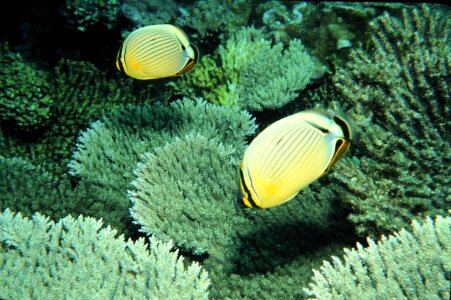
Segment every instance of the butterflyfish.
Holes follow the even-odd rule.
[[[241,197],[237,202],[247,207],[267,208],[279,205],[293,198],[304,188],[328,172],[335,163],[343,156],[350,146],[352,135],[350,123],[343,117],[316,110],[310,110],[297,113],[277,121],[269,126],[256,136],[246,150],[240,168],[240,187]]]
[[[155,79],[181,75],[191,70],[195,65],[198,59],[199,55],[196,47],[190,43],[186,34],[179,28],[175,26],[167,24],[151,25],[140,28],[130,33],[124,41],[118,52],[116,63],[116,67],[121,71],[131,77],[142,80]]]

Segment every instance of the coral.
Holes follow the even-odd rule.
[[[325,261],[319,270],[315,270],[309,292],[315,295],[319,300],[336,299],[347,299],[351,300],[364,299],[449,299],[450,295],[449,282],[449,276],[451,272],[451,218],[438,216],[434,220],[427,218],[420,223],[416,221],[412,222],[412,232],[403,230],[387,237],[383,236],[378,243],[368,237],[368,246],[364,248],[361,244],[357,243],[357,249],[346,249],[342,260],[336,257],[332,257],[332,261]]]
[[[148,0],[144,1],[140,0],[124,0],[121,5],[121,11],[124,16],[129,19],[135,28],[137,28],[149,25],[160,24],[169,24],[173,23],[176,17],[177,13],[177,3],[173,0]]]
[[[371,47],[369,51],[357,50],[352,53],[350,62],[336,73],[334,81],[338,90],[345,97],[341,107],[349,110],[349,114],[359,132],[358,137],[352,147],[356,157],[345,158],[332,175],[339,182],[336,189],[345,204],[352,209],[349,219],[355,224],[359,234],[376,237],[380,234],[408,226],[411,219],[420,219],[427,215],[433,216],[445,213],[450,206],[450,196],[449,191],[451,166],[450,161],[451,153],[449,141],[450,116],[449,105],[450,90],[449,85],[449,69],[451,62],[450,47],[446,44],[449,23],[444,23],[437,12],[424,5],[419,9],[404,9],[401,20],[386,14],[375,19],[371,24],[373,34],[370,41]]]
[[[200,0],[185,8],[179,8],[181,15],[176,21],[176,24],[183,27],[189,27],[195,29],[201,37],[215,32],[220,31],[227,31],[229,32],[238,30],[241,26],[245,26],[247,23],[252,10],[252,1],[238,0],[224,0],[220,1],[216,0]]]
[[[208,299],[209,276],[196,262],[185,267],[183,259],[179,257],[177,251],[172,252],[172,242],[162,243],[154,238],[150,238],[150,250],[141,238],[135,242],[124,241],[123,237],[116,237],[116,231],[108,227],[102,229],[102,222],[92,218],[81,216],[75,219],[69,215],[56,223],[39,214],[35,214],[31,220],[23,217],[20,213],[15,214],[6,209],[0,216],[0,295],[4,299],[28,299],[57,298],[73,299],[77,298],[122,299]]]
[[[307,283],[311,274],[311,267],[317,266],[329,253],[337,253],[343,246],[343,241],[348,241],[352,235],[341,235],[345,230],[342,224],[338,225],[336,220],[346,217],[333,200],[334,195],[329,191],[317,187],[315,192],[307,188],[297,199],[273,209],[263,210],[242,210],[235,207],[238,194],[238,169],[242,151],[237,151],[231,143],[221,143],[198,134],[185,136],[143,155],[134,173],[136,177],[129,192],[129,197],[132,202],[131,215],[144,232],[165,241],[172,239],[177,246],[206,259],[203,264],[209,272],[212,282],[212,297],[220,299],[254,298],[267,299],[276,294],[293,299],[301,294],[295,287]],[[260,287],[263,280],[265,284],[264,288]],[[330,233],[333,227],[334,235]]]
[[[62,10],[62,14],[66,19],[67,25],[72,28],[83,31],[94,25],[100,24],[109,29],[113,28],[116,24],[118,22],[120,10],[120,2],[117,0],[66,0],[64,9]]]
[[[19,156],[27,159],[58,175],[65,173],[67,164],[75,147],[76,138],[80,130],[86,128],[95,120],[108,113],[114,113],[128,104],[139,103],[144,99],[149,102],[152,98],[145,95],[137,95],[133,92],[131,79],[125,79],[109,78],[106,72],[100,70],[90,63],[66,60],[62,60],[56,67],[52,75],[54,79],[51,83],[51,88],[46,96],[51,95],[54,103],[51,109],[47,127],[33,135],[19,135],[5,127],[0,134],[0,154],[6,156]]]
[[[264,30],[277,42],[288,42],[290,39],[289,35],[292,30],[299,30],[304,18],[304,10],[309,4],[305,2],[298,3],[289,8],[279,1],[269,1],[261,4],[257,7],[257,11],[261,16]]]
[[[54,98],[51,94],[50,74],[33,63],[25,61],[20,53],[14,53],[10,51],[8,45],[4,44],[0,46],[0,87],[0,122],[11,121],[13,126],[21,130],[34,130],[38,128],[43,127],[49,122]]]
[[[95,216],[94,214],[97,204],[92,196],[92,192],[90,186],[80,183],[75,186],[68,174],[62,174],[57,176],[48,172],[42,167],[34,165],[28,161],[16,157],[12,158],[0,156],[0,211],[6,208],[16,211],[20,211],[25,217],[30,217],[37,212],[44,214],[54,220],[58,220],[70,214],[81,214]]]
[[[202,230],[208,220],[226,220],[228,215],[229,222],[235,226],[245,227],[245,219],[234,213],[234,202],[237,191],[236,180],[238,176],[235,166],[239,164],[239,160],[242,153],[237,153],[230,144],[222,144],[218,141],[208,139],[200,135],[189,135],[174,141],[143,156],[135,172],[137,179],[132,184],[134,188],[130,195],[133,206],[131,210],[132,216],[136,222],[142,225],[141,229],[146,233],[155,235],[164,240],[174,239],[178,245],[196,254],[202,254],[210,250],[212,242],[220,245],[216,248],[222,249],[230,243],[229,239],[233,232],[231,226],[212,227],[214,230]],[[188,240],[185,230],[188,226],[192,232]],[[172,220],[178,220],[175,224]],[[221,254],[211,253],[218,256]]]
[[[220,107],[207,103],[199,98],[195,101],[184,99],[172,103],[169,107],[162,105],[136,107],[132,106],[124,111],[119,112],[104,120],[96,122],[79,138],[76,151],[70,164],[70,173],[80,178],[81,182],[92,188],[92,196],[96,201],[96,205],[92,209],[91,214],[102,218],[122,231],[131,223],[129,213],[130,202],[126,196],[126,192],[133,177],[132,172],[140,156],[145,153],[153,151],[155,147],[163,145],[178,136],[183,136],[189,133],[201,133],[209,139],[230,143],[234,142],[238,151],[244,151],[245,143],[245,137],[255,132],[256,127],[253,120],[249,114],[234,107]]]
[[[300,40],[292,40],[284,51],[282,42],[272,45],[270,41],[265,39],[262,32],[252,27],[247,27],[234,34],[226,41],[225,46],[220,46],[213,56],[204,56],[194,71],[177,82],[171,84],[180,94],[194,94],[198,93],[203,97],[214,103],[225,105],[236,105],[243,108],[256,111],[277,108],[293,100],[297,95],[310,81],[313,71],[313,64],[311,58],[305,51]]]
[[[70,182],[66,179],[59,179],[54,177],[40,168],[24,160],[17,158],[7,158],[0,156],[0,210],[7,208],[14,210],[21,211],[26,216],[30,216],[36,212],[39,212],[50,216],[53,218],[61,217],[66,214],[72,207],[67,207],[69,203],[67,203],[63,200],[70,189]]]

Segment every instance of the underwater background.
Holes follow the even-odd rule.
[[[449,299],[451,274],[450,117],[450,6],[432,4],[219,0],[203,1],[72,0],[30,1],[9,2],[11,8],[1,10],[0,64],[0,299]],[[239,190],[239,166],[245,150],[255,136],[273,122],[291,114],[313,108],[347,115],[355,132],[349,151],[332,169],[288,202],[270,209],[237,209],[235,205]],[[201,54],[194,69],[180,76],[154,80],[136,80],[117,70],[115,65],[119,48],[130,31],[152,24],[172,24],[181,27]]]

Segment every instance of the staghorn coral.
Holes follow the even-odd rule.
[[[207,259],[202,263],[209,272],[212,282],[212,297],[220,299],[254,298],[269,299],[275,295],[294,299],[304,294],[295,287],[307,284],[311,271],[311,267],[317,266],[329,253],[337,253],[352,235],[343,236],[346,227],[335,222],[345,215],[335,203],[333,192],[316,187],[314,192],[307,188],[297,199],[276,208],[265,210],[237,210],[235,204],[238,188],[238,167],[242,152],[235,149],[232,144],[221,143],[198,134],[179,138],[142,156],[134,173],[136,177],[129,192],[129,197],[133,204],[131,213],[136,223],[140,225],[142,231],[163,240],[173,240],[177,246]]]
[[[451,62],[450,49],[447,43],[449,23],[440,18],[440,14],[424,5],[419,9],[404,9],[400,20],[386,13],[370,24],[373,32],[369,51],[357,50],[350,55],[350,62],[336,73],[334,81],[338,90],[344,97],[341,107],[349,109],[349,113],[360,133],[353,146],[355,158],[345,158],[332,175],[339,183],[335,189],[346,205],[352,209],[349,219],[354,223],[359,234],[376,237],[380,234],[408,226],[411,219],[420,219],[427,215],[444,214],[450,205],[449,182],[451,150],[449,142],[450,114],[449,107],[450,81],[449,70]]]
[[[116,231],[108,227],[102,229],[102,222],[92,218],[80,216],[76,219],[70,216],[63,218],[57,224],[42,215],[36,213],[30,221],[19,213],[15,214],[6,209],[0,216],[0,297],[4,299],[80,298],[161,299],[208,299],[209,280],[207,274],[196,262],[185,267],[182,258],[178,256],[178,251],[172,252],[173,244],[160,242],[154,238],[150,238],[150,250],[141,238],[135,242],[125,241],[122,236],[116,238]]]
[[[303,89],[309,82],[313,73],[313,64],[311,58],[305,51],[300,40],[291,40],[286,50],[282,43],[273,44],[265,39],[262,32],[252,27],[246,27],[234,34],[226,41],[225,46],[220,46],[213,56],[204,56],[198,65],[190,74],[171,84],[181,94],[199,94],[211,102],[223,105],[236,105],[243,108],[255,111],[277,108],[295,99],[299,91]]]
[[[50,119],[51,115],[54,98],[51,92],[50,74],[33,63],[25,61],[20,53],[11,52],[7,44],[0,44],[0,87],[0,122],[10,121],[16,129],[30,131],[46,126]]]
[[[253,120],[249,114],[234,107],[220,107],[210,104],[200,99],[195,100],[183,99],[172,103],[169,107],[162,105],[135,107],[131,106],[127,109],[101,121],[96,122],[85,132],[80,136],[77,146],[78,150],[74,153],[73,158],[69,166],[71,174],[80,178],[80,182],[90,187],[96,203],[91,212],[95,216],[103,218],[122,232],[131,224],[129,213],[130,202],[126,196],[126,192],[133,177],[132,172],[140,156],[146,152],[151,152],[155,147],[163,145],[178,136],[183,136],[189,133],[201,133],[210,139],[222,141],[226,143],[236,142],[237,151],[243,151],[245,144],[245,137],[255,132],[256,127]]]
[[[62,15],[66,18],[66,24],[68,27],[83,31],[94,25],[100,24],[109,29],[113,28],[116,24],[118,22],[120,10],[120,2],[117,0],[65,0],[65,6],[62,11]]]
[[[319,270],[314,271],[313,281],[309,286],[308,292],[315,295],[319,300],[345,299],[349,300],[368,299],[419,299],[449,299],[450,295],[449,282],[449,276],[451,272],[451,218],[438,216],[434,220],[427,218],[420,222],[412,221],[412,232],[403,230],[387,237],[383,236],[377,243],[368,237],[368,246],[364,248],[361,244],[357,243],[357,249],[346,249],[342,260],[336,257],[332,257],[332,261],[325,261]]]

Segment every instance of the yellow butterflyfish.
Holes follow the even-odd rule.
[[[241,164],[240,175],[240,188],[241,194],[240,203],[247,207],[267,208],[279,205],[293,198],[304,188],[326,173],[344,154],[348,150],[352,136],[352,132],[350,124],[345,118],[316,110],[309,110],[286,117],[272,124],[265,129],[254,139],[246,150]]]
[[[156,79],[180,75],[189,71],[195,66],[199,56],[197,49],[190,43],[186,34],[178,27],[168,24],[163,24],[159,25],[151,25],[140,28],[130,33],[123,43],[118,52],[116,63],[116,67],[129,76],[141,80]]]

